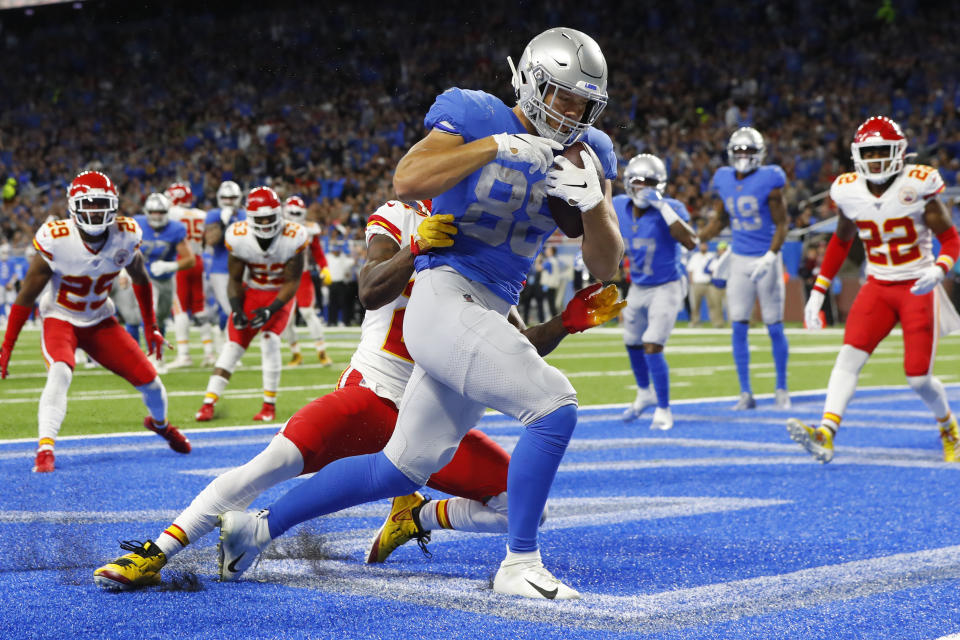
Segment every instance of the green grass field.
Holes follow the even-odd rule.
[[[633,399],[635,387],[619,330],[601,329],[569,337],[547,359],[568,375],[578,391],[581,405],[628,403]],[[210,370],[198,367],[173,370],[162,376],[169,398],[171,421],[184,429],[248,425],[262,403],[258,341],[254,341],[217,407],[217,415],[211,423],[197,423],[192,419],[202,400]],[[675,331],[665,350],[670,368],[673,399],[731,396],[739,392],[730,349],[730,329],[687,329],[682,326]],[[119,377],[101,368],[87,369],[80,366],[75,373],[70,391],[67,415],[59,436],[133,431],[140,430],[146,411],[137,392]],[[0,438],[35,438],[37,406],[46,375],[39,346],[39,331],[24,330],[14,352],[10,377],[0,382]],[[276,417],[282,421],[307,402],[332,390],[357,343],[358,329],[328,329],[327,338],[334,367],[323,369],[316,362],[311,342],[303,332],[304,365],[283,370]],[[824,389],[843,334],[838,330],[811,333],[798,329],[787,329],[791,348],[789,371],[791,392]],[[901,338],[898,331],[881,345],[862,372],[861,386],[904,385]],[[761,327],[750,331],[754,393],[773,393],[774,371],[765,329]],[[944,382],[960,382],[956,364],[960,357],[960,335],[941,340],[935,371]],[[198,342],[192,348],[193,361],[200,362],[201,350]],[[290,358],[284,347],[284,363]]]

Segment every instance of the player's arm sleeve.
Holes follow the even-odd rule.
[[[778,165],[772,165],[772,169],[770,172],[770,189],[776,189],[783,188],[787,182],[786,175],[783,169]]]
[[[438,96],[424,118],[424,124],[427,129],[436,129],[448,134],[457,135],[466,138],[464,133],[466,121],[466,108],[463,91],[457,88],[450,88]]]
[[[320,269],[325,269],[328,265],[326,257],[319,236],[314,236],[310,241],[310,246],[311,254],[317,267]]]
[[[33,240],[33,245],[39,255],[43,257],[51,266],[54,262],[53,239],[51,235],[51,228],[49,223],[41,226],[36,233]]]
[[[602,131],[593,128],[593,133],[589,142],[601,163],[604,175],[608,179],[612,181],[617,180],[617,171],[618,167],[616,154],[610,137]]]

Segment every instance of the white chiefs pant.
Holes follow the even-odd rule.
[[[429,476],[449,462],[464,434],[475,425],[488,406],[527,425],[565,405],[576,404],[576,391],[560,371],[546,363],[533,346],[506,318],[511,305],[483,285],[468,279],[447,266],[418,272],[405,314],[403,331],[405,343],[416,364],[401,401],[396,428],[384,451],[388,459],[411,480],[424,485]]]
[[[729,258],[729,273],[726,292],[730,319],[734,322],[749,322],[755,300],[759,301],[763,323],[768,325],[782,321],[783,317],[785,289],[782,260],[778,257],[774,265],[760,281],[754,283],[749,276],[760,257],[743,256],[735,253]]]
[[[624,322],[624,343],[628,346],[638,346],[645,343],[665,345],[674,327],[679,312],[683,305],[686,292],[683,278],[659,285],[651,286],[641,286],[631,283],[626,299],[627,305],[622,311]]]

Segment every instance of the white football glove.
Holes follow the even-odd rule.
[[[226,206],[221,208],[220,217],[221,221],[224,227],[230,226],[229,225],[234,212],[234,208],[232,207]]]
[[[757,282],[763,278],[773,267],[778,259],[778,255],[771,251],[767,251],[757,262],[749,276],[752,282]]]
[[[563,150],[563,145],[552,140],[531,134],[514,134],[500,133],[492,136],[498,146],[497,159],[509,161],[530,163],[529,173],[544,172],[554,163],[554,157],[555,153]]]
[[[581,150],[580,156],[585,168],[579,168],[562,156],[558,156],[554,161],[554,165],[546,174],[547,194],[553,196],[561,198],[570,205],[579,208],[581,212],[586,212],[593,208],[604,199],[604,195],[597,169],[589,153]]]
[[[923,272],[910,289],[911,293],[919,296],[930,292],[944,279],[945,273],[941,267],[935,265],[925,268]]]
[[[673,208],[658,190],[653,188],[648,187],[641,190],[639,194],[639,198],[646,202],[648,206],[652,207],[658,210],[668,226],[681,219]]]
[[[813,289],[810,293],[808,300],[804,308],[804,319],[807,329],[814,330],[819,330],[823,328],[820,316],[820,312],[825,298],[825,294],[819,290]]]
[[[178,267],[177,261],[154,261],[149,266],[149,271],[152,276],[156,278],[164,275],[170,273],[177,271]]]

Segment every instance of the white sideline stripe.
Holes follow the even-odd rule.
[[[612,523],[688,516],[789,504],[788,500],[712,497],[618,496],[614,497],[568,498],[550,499],[549,504],[549,517],[543,529],[563,529]],[[99,523],[171,521],[179,515],[180,511],[169,509],[98,511],[81,510],[77,511],[57,510],[44,511],[24,510],[0,511],[0,523],[94,524]],[[352,507],[322,517],[327,518],[383,518],[389,508],[388,500],[382,500]],[[365,549],[374,530],[338,532],[336,541],[331,541],[347,551]],[[468,532],[444,531],[438,542],[449,542],[477,535]],[[282,537],[277,544],[284,543]]]
[[[619,413],[629,404],[626,402],[589,405],[584,405],[579,408],[592,413],[583,419],[588,422],[593,418],[608,419],[619,419]],[[195,433],[224,432],[263,429],[273,434],[281,423],[271,423],[205,428],[180,428],[189,434]],[[488,409],[479,425],[484,428],[519,427],[517,421],[498,412]],[[58,437],[56,442],[61,443],[76,440],[118,438],[136,436],[154,436],[141,430],[133,432],[123,432],[104,434],[92,434]],[[671,406],[690,405],[730,402],[737,402],[739,395],[733,396],[714,396],[701,398],[679,399],[672,401]],[[876,385],[859,387],[859,391],[885,391],[900,392],[903,398],[916,399],[912,391],[906,391],[902,385]],[[821,396],[825,395],[827,390],[823,388],[796,392],[793,396],[795,402],[802,402],[808,399],[822,402]],[[35,437],[24,438],[0,439],[0,445],[37,442]],[[948,393],[960,394],[960,384],[953,383],[944,385]],[[773,398],[773,393],[765,394],[755,393],[754,397],[759,400]],[[727,420],[718,414],[709,416],[708,420],[715,421]],[[887,394],[881,401],[900,397]],[[606,411],[612,412],[609,416],[595,415]],[[733,419],[756,423],[747,418],[735,418]],[[870,400],[877,401],[877,397]],[[844,427],[848,424],[845,420]]]
[[[131,399],[140,399],[141,395],[137,393],[116,392],[112,393],[100,391],[84,391],[68,394],[68,402]],[[262,387],[256,388],[242,388],[224,391],[223,398],[251,398],[262,397],[263,393]],[[299,386],[282,386],[278,388],[278,392],[301,391],[319,391],[332,390],[336,387],[335,383]],[[171,391],[167,390],[167,397],[196,397],[200,403],[203,398],[204,391]],[[33,390],[27,390],[35,397],[19,398],[4,398],[2,403],[34,403],[38,401],[36,395],[39,391]],[[26,390],[18,390],[17,393],[24,393]]]
[[[452,577],[444,574],[413,572],[331,560],[306,563],[301,559],[264,560],[254,574],[259,579],[326,592],[418,603],[429,602],[431,606],[519,620],[555,625],[561,620],[563,625],[604,631],[651,633],[734,620],[906,590],[960,577],[960,565],[956,561],[960,546],[914,552],[811,568],[783,574],[751,578],[657,593],[620,596],[582,592],[583,600],[553,602],[492,594],[487,581]],[[575,575],[559,577],[576,587]]]

